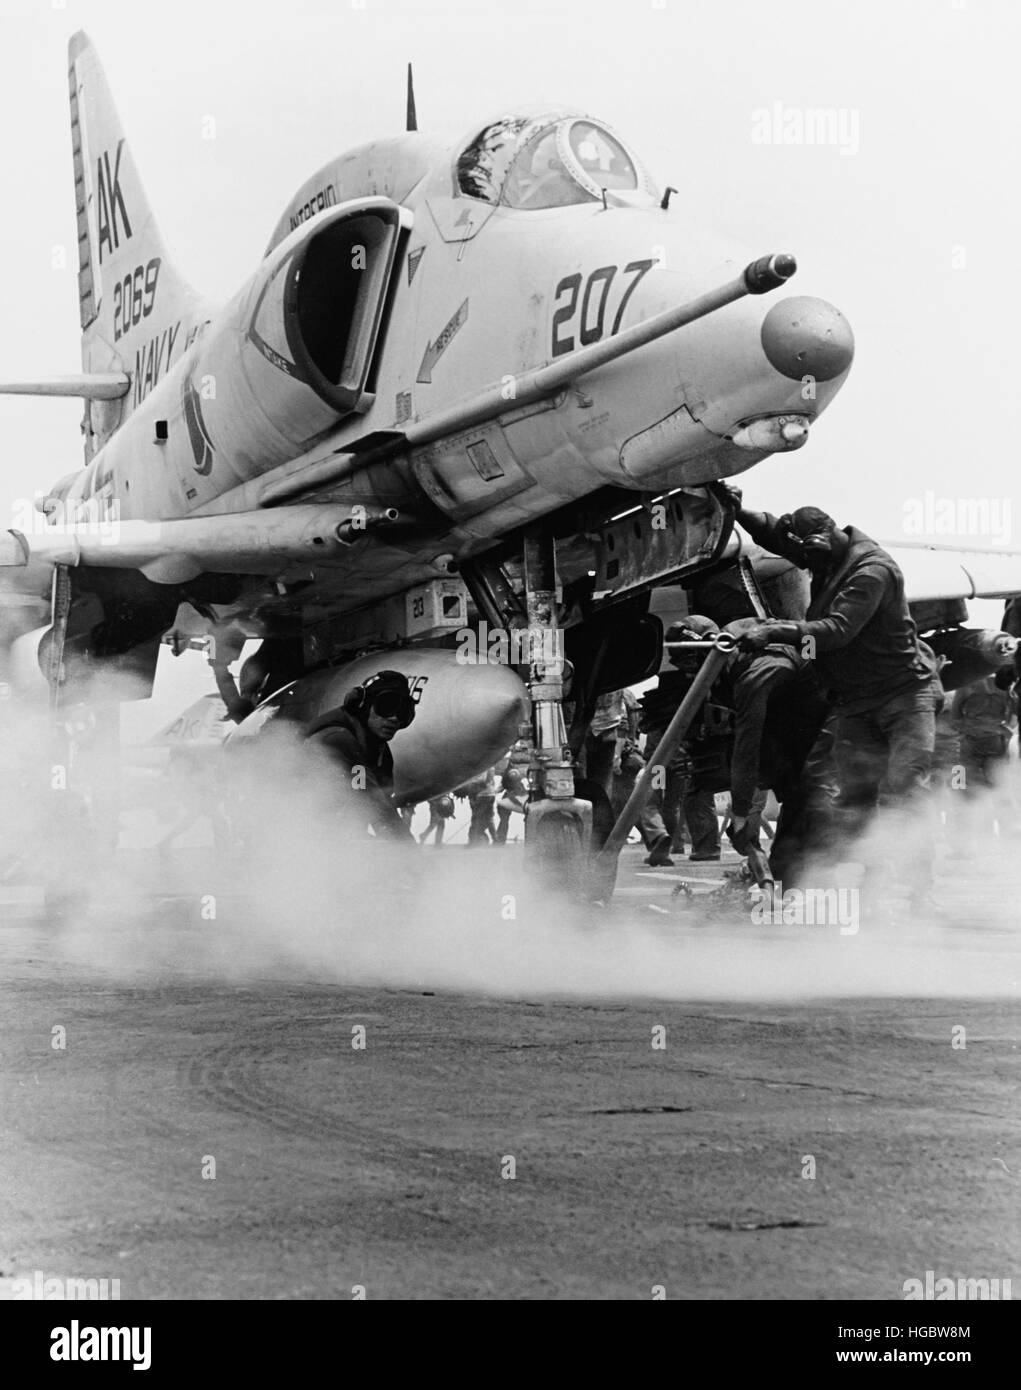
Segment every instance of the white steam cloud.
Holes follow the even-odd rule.
[[[617,897],[604,909],[571,900],[536,876],[520,846],[490,849],[400,847],[361,839],[341,820],[327,768],[314,773],[288,749],[258,749],[258,759],[236,783],[221,752],[200,751],[172,780],[139,769],[120,777],[119,850],[110,853],[111,835],[89,826],[93,813],[79,789],[54,789],[41,716],[17,714],[8,701],[3,735],[5,799],[2,911],[34,932],[46,924],[49,950],[93,978],[154,982],[184,979],[241,982],[267,979],[514,997],[635,997],[691,1001],[886,996],[1002,996],[1018,990],[1018,933],[1011,907],[1021,886],[1021,857],[1011,848],[1016,818],[1012,796],[968,800],[960,793],[944,793],[932,819],[886,817],[876,837],[892,859],[894,896],[897,864],[918,847],[938,853],[935,892],[947,920],[884,924],[866,918],[854,935],[836,926],[757,925],[747,909],[724,919],[707,913],[705,899],[672,897],[684,860],[673,874],[634,875],[634,851],[626,851]],[[88,745],[88,730],[70,761],[92,759],[97,795],[94,818],[108,821],[117,768]],[[34,912],[32,894],[45,879],[51,908]],[[177,830],[180,837],[157,849],[160,837]],[[231,847],[240,830],[243,848]]]

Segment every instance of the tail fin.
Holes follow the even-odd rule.
[[[409,61],[407,69],[406,131],[410,132],[418,132],[417,117],[414,92],[412,65]]]
[[[79,285],[83,370],[92,373],[122,370],[133,375],[133,390],[121,401],[90,404],[92,452],[118,427],[147,391],[142,389],[146,369],[152,389],[154,365],[149,348],[163,340],[163,358],[155,372],[162,377],[170,364],[168,346],[179,358],[192,328],[203,312],[199,297],[176,271],[168,258],[121,125],[101,64],[88,36],[78,31],[69,42],[69,87],[79,252]]]

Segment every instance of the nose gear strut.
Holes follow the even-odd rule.
[[[559,880],[570,888],[580,888],[592,829],[592,804],[575,795],[574,769],[562,710],[564,667],[562,632],[557,623],[555,555],[555,540],[547,527],[541,525],[530,528],[524,539],[524,572],[529,651],[529,690],[532,706],[534,752],[530,772],[534,796],[526,807],[525,850],[538,869],[556,873]]]

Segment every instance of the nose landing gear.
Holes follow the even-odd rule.
[[[575,795],[574,769],[562,710],[564,665],[562,631],[558,626],[556,604],[555,540],[543,525],[529,530],[524,543],[524,568],[534,752],[530,771],[534,797],[526,807],[525,848],[530,860],[543,876],[554,877],[573,894],[582,891],[587,877],[587,861],[592,829],[592,803]]]

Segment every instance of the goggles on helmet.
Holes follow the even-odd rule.
[[[370,697],[369,709],[382,719],[396,719],[402,728],[409,726],[415,717],[415,705],[409,693],[393,689],[386,689]]]

